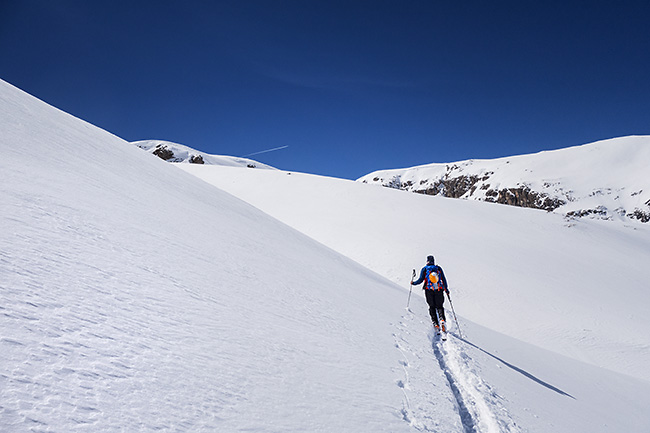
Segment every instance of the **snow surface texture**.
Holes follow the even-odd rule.
[[[141,431],[392,432],[409,431],[464,432],[644,432],[650,424],[650,384],[639,367],[648,351],[647,299],[639,288],[647,278],[648,231],[589,222],[569,227],[555,215],[482,203],[435,199],[356,183],[276,171],[187,164],[169,165],[110,134],[59,111],[0,81],[0,195],[0,432]],[[598,278],[574,279],[560,284],[577,292],[550,309],[544,303],[535,305],[557,326],[537,329],[537,315],[529,316],[542,275],[529,265],[541,258],[552,259],[550,266],[568,262],[558,273],[563,279],[569,266],[577,272],[599,269],[600,262],[588,264],[601,250],[583,257],[587,250],[603,242],[618,249],[613,266],[629,261],[618,277],[624,279],[613,306],[619,316],[636,316],[637,328],[613,343],[627,348],[630,361],[625,375],[600,366],[593,354],[612,355],[605,326],[590,332],[593,353],[578,344],[572,354],[574,331],[566,326],[565,309],[577,309],[576,321],[582,326],[587,317],[600,324],[592,311],[603,291]],[[409,271],[429,253],[433,239],[452,287],[452,295],[463,333],[452,324],[452,336],[443,344],[432,335],[425,305],[416,288],[406,311]],[[183,168],[232,190],[258,188],[268,196],[268,214],[178,169]],[[443,229],[433,234],[421,228],[433,212]],[[574,254],[564,254],[557,242],[574,247]],[[262,208],[266,201],[238,195]],[[378,269],[398,285],[372,271]],[[496,241],[486,253],[487,239]]]
[[[489,203],[431,197],[349,181],[297,173],[262,171],[184,165],[179,167],[239,197],[328,246],[407,288],[412,268],[423,266],[426,255],[434,254],[450,281],[452,298],[465,323],[473,322],[510,339],[491,335],[478,340],[471,331],[467,351],[472,359],[481,359],[482,376],[495,376],[492,385],[503,384],[497,394],[509,400],[504,405],[524,431],[548,431],[551,422],[555,431],[607,431],[606,425],[629,423],[624,430],[643,431],[650,423],[639,416],[646,410],[629,398],[649,386],[650,340],[650,319],[646,313],[650,298],[646,285],[650,275],[650,228],[643,224],[584,220],[569,223],[556,214]],[[493,373],[494,365],[529,379],[524,386],[541,387],[564,398],[545,400],[534,392]],[[583,419],[613,415],[600,410],[613,404],[626,412],[601,423],[580,424]],[[542,419],[527,419],[531,411]],[[576,400],[566,403],[568,393]],[[416,314],[426,321],[426,312]],[[424,342],[416,343],[416,354]]]
[[[166,141],[156,140],[144,140],[131,143],[142,149],[157,156],[165,161],[175,163],[187,163],[239,167],[269,169],[276,169],[265,164],[247,158],[206,154],[184,145]]]
[[[419,271],[427,254],[434,254],[450,280],[456,297],[465,304],[464,315],[480,324],[566,355],[623,373],[650,380],[649,316],[645,313],[650,301],[647,285],[650,272],[645,264],[650,263],[650,228],[640,223],[631,227],[618,223],[588,220],[568,225],[560,216],[536,210],[508,207],[495,204],[430,197],[346,181],[304,174],[263,171],[253,172],[213,167],[182,166],[187,170],[254,205],[321,242],[405,287],[413,267]]]
[[[503,203],[549,210],[574,218],[583,217],[611,220],[634,220],[644,222],[650,222],[650,136],[634,136],[606,140],[580,146],[557,150],[490,160],[469,160],[446,164],[430,164],[411,168],[377,171],[360,178],[360,182],[374,184],[433,195]]]
[[[235,198],[105,132],[50,107],[0,81],[1,182],[0,225],[0,432],[144,431],[285,431],[410,431],[401,414],[403,393],[399,387],[401,353],[395,348],[392,323],[403,312],[402,289]]]

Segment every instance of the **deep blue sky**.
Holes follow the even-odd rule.
[[[209,153],[239,156],[266,149],[289,145],[286,149],[253,157],[283,169],[355,179],[373,170],[476,158],[491,158],[571,146],[622,135],[650,134],[650,1],[436,1],[329,0],[137,1],[0,0],[0,77],[47,102],[130,141],[153,138],[179,142]]]

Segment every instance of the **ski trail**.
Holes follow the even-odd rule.
[[[417,431],[448,433],[519,433],[520,429],[511,417],[505,407],[503,398],[481,377],[480,364],[470,357],[455,335],[450,333],[448,339],[444,342],[436,337],[429,321],[422,318],[419,314],[409,310],[396,326],[396,331],[393,335],[396,349],[400,352],[399,367],[394,368],[399,377],[395,383],[403,393],[402,406],[397,415]]]
[[[457,382],[453,375],[447,366],[444,357],[438,344],[434,340],[433,347],[434,353],[438,361],[441,371],[443,371],[456,401],[457,408],[461,421],[465,433],[471,433],[477,431],[474,419],[471,412],[468,409],[465,403],[465,399],[457,384]]]
[[[465,433],[515,433],[520,431],[501,402],[502,398],[481,378],[477,364],[453,338],[449,338],[444,342],[440,341],[430,330],[430,336],[434,353],[440,367],[444,373],[456,401],[458,411]],[[450,337],[456,337],[452,333]]]
[[[400,352],[399,366],[394,369],[398,374],[398,378],[395,383],[403,393],[402,407],[397,414],[415,430],[425,432],[452,433],[465,433],[456,413],[455,401],[449,394],[447,382],[439,368],[433,368],[435,359],[430,349],[425,323],[418,319],[410,310],[396,326],[397,330],[393,335],[396,349]]]

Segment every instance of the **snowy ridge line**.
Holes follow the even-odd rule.
[[[516,433],[520,431],[516,424],[500,401],[502,399],[480,376],[476,368],[476,364],[468,354],[452,339],[443,342],[433,334],[431,329],[429,336],[435,356],[449,383],[450,388],[456,400],[458,412],[465,432],[470,433]]]
[[[358,182],[371,184],[434,196],[489,202],[544,210],[562,215],[569,221],[584,217],[603,220],[650,223],[650,185],[645,174],[650,160],[650,136],[627,136],[557,150],[485,160],[475,159],[445,163],[435,163],[400,169],[379,170],[359,178]]]
[[[182,144],[160,140],[141,140],[130,143],[143,150],[158,157],[163,160],[172,163],[207,165],[212,165],[276,170],[275,168],[251,159],[244,157],[208,154]]]

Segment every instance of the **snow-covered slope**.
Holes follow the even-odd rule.
[[[231,193],[403,286],[407,288],[411,269],[421,267],[427,254],[434,254],[444,268],[466,317],[482,325],[569,356],[648,380],[650,316],[644,313],[650,304],[650,292],[646,289],[650,273],[645,264],[650,263],[650,228],[644,225],[635,227],[589,220],[568,224],[560,215],[487,203],[431,197],[347,181],[297,173],[275,172],[254,172],[213,167],[182,166],[186,170]]]
[[[403,314],[402,289],[237,199],[145,153],[121,139],[59,111],[0,81],[0,197],[0,432],[115,432],[186,431],[190,432],[283,431],[410,431],[410,425],[403,420],[403,390],[395,383],[402,378],[402,355],[395,346],[394,323]],[[440,421],[452,431],[460,431],[461,422],[451,402],[442,401]]]
[[[603,219],[650,221],[650,136],[632,136],[601,141],[594,143],[564,149],[490,160],[471,160],[445,164],[430,164],[406,169],[382,170],[364,176],[358,181],[431,195],[487,201],[550,210],[571,217],[589,217]]]
[[[156,140],[142,140],[131,143],[142,149],[166,161],[176,163],[186,163],[199,164],[254,168],[271,169],[275,169],[265,164],[247,158],[207,154],[187,146],[180,144],[166,141]]]
[[[46,431],[341,432],[387,431],[488,432],[645,432],[650,424],[650,386],[640,366],[648,352],[647,296],[639,288],[647,279],[648,233],[644,225],[636,228],[586,221],[569,227],[556,215],[481,203],[432,198],[345,181],[276,171],[189,164],[166,164],[118,138],[55,109],[0,81],[0,227],[0,432]],[[405,310],[409,273],[433,250],[452,283],[452,294],[463,332],[442,343],[432,337],[423,300],[415,290],[410,310]],[[178,169],[186,169],[239,195],[288,223],[284,224],[244,202]],[[616,296],[602,283],[603,263],[618,271]],[[620,331],[611,348],[604,347],[613,334],[602,324],[611,308]],[[618,348],[623,374],[609,365]],[[544,314],[549,325],[535,329]],[[396,286],[371,268],[400,283]],[[582,331],[585,343],[574,339]]]
[[[594,416],[578,409],[588,395],[602,393],[598,388],[607,383],[609,395],[627,396],[627,392],[618,385],[633,380],[609,375],[615,372],[636,378],[640,387],[650,385],[647,367],[650,363],[650,320],[646,312],[650,302],[647,282],[650,277],[650,231],[647,226],[586,220],[569,224],[560,215],[488,203],[430,197],[354,182],[296,173],[251,171],[221,167],[182,166],[185,170],[237,196],[406,288],[412,267],[419,269],[428,254],[435,254],[450,282],[454,304],[462,318],[499,333],[566,357],[553,360],[555,370],[539,376],[549,378],[563,371],[576,376],[582,394],[577,405],[544,406],[550,419],[562,419],[560,430],[570,432],[569,424],[582,431],[596,431],[575,425],[576,417]],[[537,377],[537,372],[547,372],[549,367],[534,360],[548,357],[510,343],[489,353],[505,360],[518,358],[522,349],[532,356],[524,362],[513,364]],[[509,409],[522,417],[523,406],[540,404],[513,396],[515,407]],[[589,379],[581,374],[589,370],[588,364],[604,368]],[[539,430],[528,424],[525,431],[548,431],[538,425]],[[491,345],[495,340],[490,338],[477,346]],[[476,355],[485,354],[479,349],[473,348]],[[468,330],[472,343],[476,336]],[[568,406],[573,414],[564,414]],[[426,321],[426,313],[418,316]],[[564,379],[550,383],[562,384]]]

